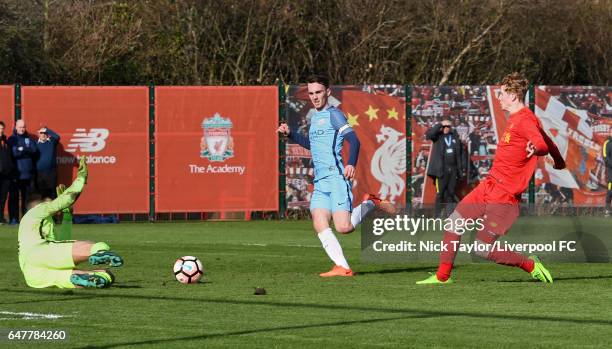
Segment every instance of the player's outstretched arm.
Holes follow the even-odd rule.
[[[547,144],[542,136],[541,128],[538,122],[535,118],[533,120],[529,119],[524,121],[520,126],[521,131],[527,139],[530,144],[534,154],[538,156],[544,156],[548,154],[549,150]]]
[[[63,193],[51,202],[40,204],[31,210],[35,210],[34,214],[40,218],[44,218],[55,214],[63,210],[68,208],[74,204],[83,190],[87,180],[88,171],[85,157],[81,157],[76,179],[73,182]]]
[[[552,139],[550,139],[543,129],[540,128],[540,132],[548,148],[549,153],[553,159],[554,163],[554,168],[560,170],[565,168],[566,166],[565,162],[556,145]]]
[[[276,131],[286,136],[293,141],[303,147],[310,150],[310,143],[309,138],[301,134],[295,130],[291,130],[287,124],[283,122]]]

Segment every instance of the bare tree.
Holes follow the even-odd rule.
[[[433,84],[485,84],[498,82],[509,71],[522,71],[535,83],[558,84],[609,84],[612,74],[610,60],[612,49],[612,1],[570,0],[432,0],[410,1],[348,0],[299,2],[287,0],[40,0],[34,1],[0,0],[0,18],[6,25],[0,27],[0,55],[4,55],[4,69],[0,74],[7,81],[22,78],[24,83],[71,84],[227,84],[232,85],[286,83],[300,82],[309,73],[315,71],[327,73],[337,84],[386,83]]]

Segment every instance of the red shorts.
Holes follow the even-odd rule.
[[[472,191],[460,201],[455,210],[464,219],[471,218],[473,219],[484,218],[484,232],[493,235],[503,235],[508,231],[519,215],[519,199],[501,188],[499,183],[491,177],[488,177]]]

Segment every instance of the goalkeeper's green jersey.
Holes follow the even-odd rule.
[[[81,177],[77,177],[70,187],[54,200],[49,202],[44,202],[30,209],[23,217],[20,223],[18,232],[19,254],[20,267],[24,265],[24,258],[32,247],[48,241],[56,241],[55,225],[52,217],[57,213],[72,206],[83,189],[85,183],[85,179]],[[70,229],[68,222],[72,218],[69,213],[65,213],[62,228]],[[65,238],[66,232],[62,232],[62,240]]]

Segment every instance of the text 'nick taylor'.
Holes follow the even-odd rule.
[[[385,243],[382,241],[377,241],[372,244],[373,250],[377,252],[439,252],[453,250],[470,253],[477,252],[506,251],[535,253],[533,252],[564,252],[562,251],[576,252],[577,241],[554,241],[547,243],[511,243],[504,241],[496,241],[492,244],[480,243],[476,241],[472,243],[461,243],[457,241],[452,241],[450,245],[442,242],[437,243],[430,241],[419,241],[418,243],[410,241],[404,241],[393,243]]]
[[[189,164],[189,170],[191,174],[232,174],[236,173],[240,175],[244,175],[247,166],[231,166],[227,165],[219,166],[215,166],[211,164],[207,166],[200,166],[192,164]]]

